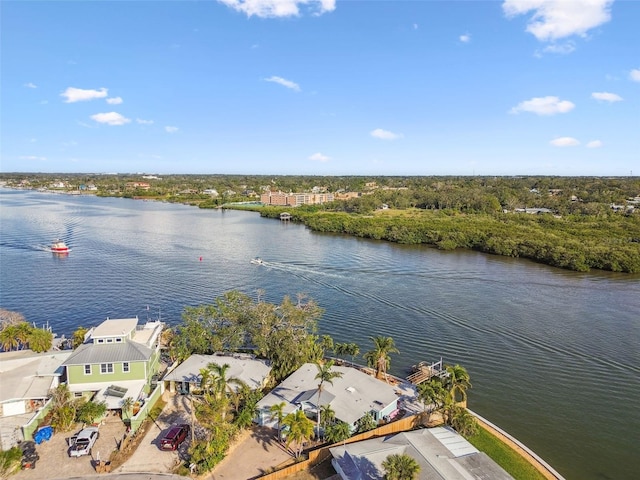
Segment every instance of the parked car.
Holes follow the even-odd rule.
[[[91,450],[96,441],[99,437],[98,427],[87,427],[82,430],[76,435],[69,439],[69,457],[78,457],[91,454]]]
[[[181,443],[186,439],[190,431],[189,425],[185,424],[172,426],[166,434],[160,441],[160,449],[165,450],[176,450]]]

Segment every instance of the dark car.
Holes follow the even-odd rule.
[[[185,424],[177,425],[171,427],[164,437],[160,441],[160,449],[165,450],[176,450],[180,444],[184,441],[189,433],[190,429],[189,425]]]

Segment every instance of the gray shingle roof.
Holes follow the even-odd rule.
[[[110,344],[84,344],[77,348],[75,352],[62,364],[66,366],[103,363],[146,361],[153,355],[153,350],[143,345],[134,342],[126,341],[122,343]]]

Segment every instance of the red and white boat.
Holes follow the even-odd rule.
[[[51,247],[51,251],[54,253],[68,253],[70,250],[68,246],[62,241],[58,239],[53,243]]]

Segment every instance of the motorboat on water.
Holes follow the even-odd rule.
[[[64,242],[59,239],[57,239],[52,245],[50,250],[54,253],[68,253],[70,250],[68,246]]]
[[[260,265],[264,264],[263,260],[262,259],[258,257],[259,258],[255,258],[250,261],[251,264]]]

